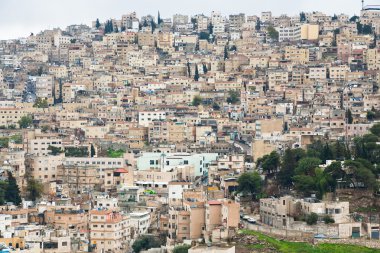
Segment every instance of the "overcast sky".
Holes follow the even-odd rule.
[[[260,14],[261,11],[271,10],[275,15],[282,14],[296,15],[301,11],[322,11],[329,14],[340,13],[355,14],[359,14],[361,6],[361,0],[154,0],[41,0],[0,0],[0,39],[5,39],[23,37],[29,35],[30,32],[38,33],[41,29],[50,29],[56,27],[64,28],[68,25],[73,24],[91,24],[91,21],[99,17],[100,21],[110,18],[120,18],[122,14],[136,11],[139,17],[146,14],[151,14],[156,16],[159,9],[162,18],[169,17],[177,13],[190,14],[188,15],[201,13],[208,14],[213,10],[221,11],[223,15],[238,13],[243,12],[249,15]],[[373,4],[377,1],[371,0],[368,4]]]

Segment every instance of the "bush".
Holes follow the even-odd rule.
[[[193,106],[199,106],[202,102],[202,98],[199,96],[194,96],[192,103]]]
[[[89,155],[88,148],[86,147],[69,147],[65,148],[65,156],[68,157],[88,157]]]
[[[335,221],[331,216],[327,215],[323,217],[323,222],[324,220],[325,224],[330,224],[335,223]]]
[[[308,215],[307,215],[306,219],[306,223],[309,225],[313,225],[317,224],[318,219],[318,215],[316,213],[312,213]]]
[[[140,237],[133,243],[132,248],[135,253],[138,253],[143,250],[147,250],[151,248],[156,248],[161,246],[160,244],[155,237],[148,235],[144,235]]]
[[[173,253],[188,253],[188,250],[192,247],[189,245],[179,245],[181,246],[176,246],[173,251]]]
[[[31,126],[33,122],[33,120],[31,116],[22,116],[20,120],[19,119],[18,123],[21,129],[22,128],[27,128]]]
[[[125,150],[121,149],[115,150],[111,148],[107,150],[107,156],[111,158],[119,158],[123,157],[123,156],[125,152]]]

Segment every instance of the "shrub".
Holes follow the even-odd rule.
[[[312,213],[308,215],[307,215],[306,219],[306,223],[309,225],[313,225],[317,224],[318,219],[318,215],[316,213]]]

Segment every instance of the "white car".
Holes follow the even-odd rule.
[[[249,216],[245,215],[244,217],[243,215],[243,220],[247,220],[251,218]]]
[[[255,224],[256,223],[256,219],[250,217],[250,219],[249,217],[247,221],[250,223]]]

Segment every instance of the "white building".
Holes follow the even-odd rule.
[[[289,27],[276,27],[275,29],[278,31],[279,35],[279,42],[286,41],[296,41],[301,40],[301,26],[293,26]]]
[[[138,235],[145,234],[146,234],[150,225],[151,221],[150,220],[150,213],[147,211],[143,212],[137,212],[131,213],[129,214],[131,227],[133,227],[135,232],[135,239]]]
[[[140,111],[139,114],[138,121],[140,126],[148,127],[151,122],[156,121],[166,120],[166,115],[165,111]]]

